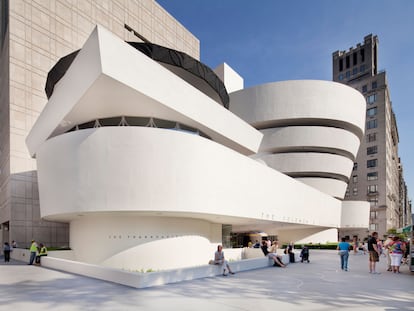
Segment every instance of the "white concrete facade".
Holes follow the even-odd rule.
[[[47,221],[41,218],[40,209],[36,162],[28,152],[25,142],[27,136],[48,101],[45,92],[45,83],[49,70],[60,58],[81,48],[97,24],[102,25],[117,36],[128,41],[141,41],[136,34],[137,33],[153,43],[179,50],[198,60],[200,53],[200,43],[197,37],[193,34],[160,5],[154,0],[112,0],[108,1],[84,0],[77,1],[59,0],[1,0],[0,8],[0,132],[0,243],[15,241],[22,247],[29,247],[31,238],[52,247],[69,247],[69,223]]]
[[[192,265],[206,264],[212,256],[217,244],[221,243],[222,223],[254,229],[267,228],[275,232],[295,232],[297,240],[321,231],[342,226],[367,225],[356,221],[359,217],[352,208],[352,215],[342,208],[342,202],[330,195],[294,179],[273,168],[256,161],[264,133],[250,126],[268,122],[255,111],[245,111],[242,119],[184,80],[126,43],[99,25],[91,35],[64,76],[56,85],[47,105],[27,138],[28,149],[37,160],[41,213],[46,220],[70,222],[70,243],[74,259],[82,262],[132,270],[179,268]],[[330,82],[297,82],[294,87],[303,89],[308,94],[316,85],[317,95],[342,100],[345,96],[349,110],[338,111],[334,106],[317,105],[317,98],[306,113],[308,118],[330,118],[334,124],[347,125],[333,131],[340,137],[348,138],[342,145],[335,141],[330,148],[344,151],[337,154],[324,154],[328,173],[348,178],[347,170],[352,163],[348,156],[357,150],[355,135],[359,140],[363,132],[364,112],[360,115],[360,99],[353,89]],[[149,118],[149,126],[101,126],[99,120],[116,117],[129,118]],[[195,132],[191,133],[174,128],[156,128],[153,123],[154,118],[194,128]],[[239,96],[231,99],[231,106],[235,103],[241,107],[251,99],[251,94],[240,91]],[[69,131],[75,127],[93,120],[97,126]],[[268,111],[280,109],[277,104],[272,108],[264,101],[263,115],[269,116]],[[293,114],[273,115],[281,122]],[[271,89],[268,103],[280,94]],[[302,154],[304,162],[313,155]],[[255,103],[262,105],[262,98]]]
[[[263,133],[264,137],[258,153],[254,158],[263,160],[269,166],[339,199],[344,199],[346,187],[365,128],[364,97],[358,92],[341,84],[324,81],[304,80],[306,81],[285,81],[266,84],[241,90],[230,94],[231,101],[230,110]]]

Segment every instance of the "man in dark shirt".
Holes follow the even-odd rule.
[[[373,232],[371,237],[368,240],[369,261],[369,273],[376,274],[381,274],[378,272],[376,272],[376,262],[379,262],[379,254],[380,256],[379,250],[377,246],[377,242],[378,234],[377,232]]]
[[[282,258],[275,253],[269,253],[268,248],[266,241],[262,241],[262,245],[261,248],[265,256],[273,260],[274,261],[274,265],[272,266],[287,267],[283,264],[282,259]]]

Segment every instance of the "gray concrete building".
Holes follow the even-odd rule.
[[[346,84],[358,90],[365,96],[367,108],[365,138],[362,142],[354,164],[353,172],[348,184],[345,200],[365,200],[370,202],[370,224],[368,230],[359,230],[359,231],[343,229],[339,232],[340,236],[347,235],[351,236],[357,235],[361,240],[373,231],[378,231],[381,238],[386,234],[388,230],[402,227],[406,218],[402,213],[408,213],[408,198],[398,151],[399,138],[396,118],[392,106],[386,72],[378,69],[378,37],[371,34],[364,37],[364,41],[346,51],[337,51],[332,54],[333,68],[333,81]]]
[[[42,220],[40,215],[36,163],[29,155],[25,142],[26,137],[46,103],[47,99],[44,91],[47,74],[58,59],[76,50],[80,49],[96,24],[100,24],[126,41],[140,41],[145,40],[184,52],[197,59],[199,58],[199,40],[186,29],[158,4],[153,0],[105,0],[101,1],[91,0],[74,1],[60,0],[1,0],[0,5],[0,227],[0,242],[15,240],[22,247],[28,246],[31,239],[35,239],[49,246],[69,246],[69,231],[68,224]]]

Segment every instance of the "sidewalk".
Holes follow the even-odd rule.
[[[0,310],[106,310],[192,310],[252,310],[256,311],[267,310],[331,310],[335,309],[348,310],[414,310],[414,278],[407,266],[403,266],[399,275],[386,271],[386,260],[382,256],[378,271],[382,274],[374,275],[368,273],[368,255],[350,255],[350,272],[345,272],[339,269],[339,257],[335,251],[311,250],[310,263],[300,263],[290,264],[286,269],[273,267],[239,273],[233,276],[209,278],[145,289],[134,289],[124,286],[34,266],[29,266],[25,263],[14,261],[8,263],[0,262]]]

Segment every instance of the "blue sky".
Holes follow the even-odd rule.
[[[414,101],[410,96],[414,83],[414,0],[349,0],[345,1],[323,0],[263,0],[259,1],[245,0],[155,0],[200,40],[201,61],[212,68],[224,62],[228,64],[244,78],[245,87],[276,81],[298,79],[311,79],[332,80],[332,53],[337,50],[346,50],[363,41],[364,36],[372,33],[379,37],[379,70],[386,69],[393,109],[396,114],[400,140],[399,152],[404,168],[404,175],[409,188],[410,199],[414,196],[414,110]]]

